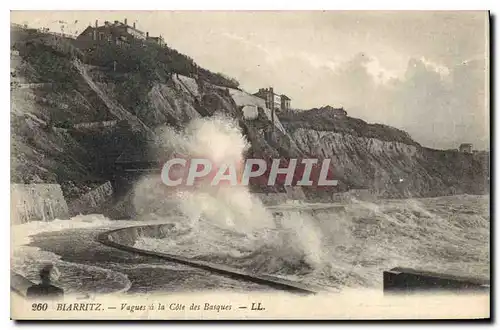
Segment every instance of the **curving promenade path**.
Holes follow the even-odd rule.
[[[155,225],[137,226],[118,229],[103,233],[98,236],[97,240],[107,246],[134,253],[141,255],[153,257],[207,271],[233,279],[260,284],[272,288],[296,293],[309,294],[316,293],[322,289],[306,285],[271,276],[256,274],[226,266],[203,261],[185,258],[181,256],[146,250],[137,248],[132,246],[138,237],[143,236],[158,238],[162,238],[166,235],[164,229],[168,230],[171,225],[162,224],[160,225]]]

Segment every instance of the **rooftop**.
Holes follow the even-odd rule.
[[[145,35],[145,33],[137,28],[136,29],[135,22],[134,22],[132,26],[127,23],[127,19],[125,19],[124,22],[123,22],[116,20],[113,22],[108,21],[104,21],[104,23],[103,25],[99,25],[97,20],[96,19],[95,26],[91,26],[91,24],[89,24],[89,27],[95,28],[104,27],[122,27],[129,28],[133,30],[142,35]]]
[[[261,94],[270,93],[272,88],[261,88],[255,93],[252,94],[255,95],[260,96]],[[273,90],[273,92],[275,95],[279,95],[282,98],[287,100],[291,100],[287,95],[283,94],[280,95],[278,94]]]

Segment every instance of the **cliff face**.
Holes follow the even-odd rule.
[[[368,124],[358,119],[330,116],[326,113],[321,113],[321,123],[313,124],[318,117],[306,112],[300,115],[300,120],[291,116],[283,115],[282,119],[299,148],[306,154],[323,156],[332,159],[333,175],[351,188],[371,190],[375,195],[383,197],[403,197],[434,196],[465,193],[478,194],[488,192],[488,155],[463,154],[455,151],[434,150],[422,147],[410,138],[406,133],[387,126]]]
[[[451,151],[440,151],[423,148],[405,132],[388,126],[366,123],[360,119],[350,118],[328,107],[297,113],[281,113],[273,119],[263,100],[238,89],[218,86],[200,78],[196,79],[174,73],[166,74],[160,66],[144,75],[142,71],[124,70],[116,72],[107,68],[84,64],[73,55],[74,50],[68,55],[53,45],[30,41],[16,43],[19,54],[12,69],[18,79],[24,83],[43,83],[51,86],[39,89],[14,87],[11,91],[12,101],[12,181],[22,183],[45,182],[61,183],[64,193],[67,181],[74,188],[74,182],[114,180],[116,158],[125,154],[131,161],[145,162],[157,156],[151,152],[151,144],[159,127],[164,126],[181,127],[194,118],[209,116],[221,112],[237,119],[252,146],[247,157],[331,158],[334,177],[342,182],[334,191],[343,191],[347,189],[369,189],[378,195],[386,197],[427,196],[460,193],[485,193],[488,186],[488,155],[468,155]],[[77,129],[82,126],[103,128],[88,130]],[[245,116],[244,107],[251,110],[252,116]],[[113,125],[93,125],[99,122],[113,122]]]

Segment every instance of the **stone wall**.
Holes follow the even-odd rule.
[[[82,123],[76,124],[72,127],[77,130],[94,129],[103,129],[109,127],[113,127],[117,125],[119,121],[115,120],[111,120],[109,121],[89,122]]]
[[[11,184],[11,224],[19,224],[31,221],[50,221],[56,219],[69,219],[68,207],[59,184]]]
[[[113,194],[113,188],[111,182],[107,181],[107,182],[92,190],[86,193],[77,199],[69,203],[69,209],[72,215],[93,213],[98,212],[100,207],[109,200],[109,199]]]

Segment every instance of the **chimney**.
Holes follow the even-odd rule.
[[[136,27],[136,23],[134,21],[133,26],[134,30]]]
[[[127,25],[127,18],[124,19],[124,24]]]
[[[98,25],[98,20],[95,20],[95,26],[97,29]]]

